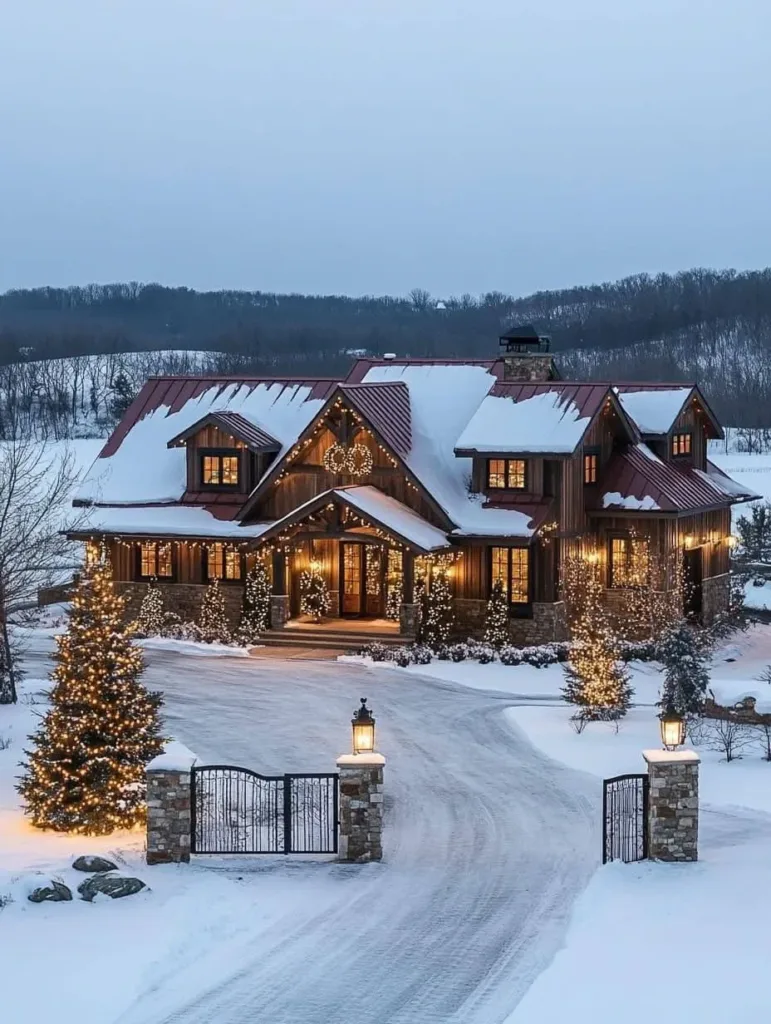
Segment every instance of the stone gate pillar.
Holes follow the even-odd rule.
[[[648,766],[649,786],[648,827],[648,856],[655,860],[674,862],[696,861],[698,857],[698,825],[699,811],[698,780],[700,759],[696,752],[689,750],[668,751],[664,750],[645,750],[642,754]]]
[[[147,792],[147,820],[146,863],[151,864],[189,862],[191,841],[191,771],[197,757],[181,743],[172,740],[166,747],[164,752],[149,763],[146,770]]]
[[[338,859],[342,861],[357,862],[378,861],[382,859],[383,786],[385,757],[376,753],[342,755],[336,760],[339,773],[339,811],[340,823]]]

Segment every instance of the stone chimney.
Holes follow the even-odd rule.
[[[532,325],[515,326],[499,337],[499,344],[503,348],[504,380],[514,382],[544,382],[560,378],[550,350],[550,338],[538,334]]]

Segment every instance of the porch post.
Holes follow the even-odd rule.
[[[286,584],[286,555],[284,551],[275,550],[272,559],[273,581],[270,602],[271,629],[282,629],[290,616],[289,597]]]
[[[417,610],[414,600],[414,557],[413,552],[405,549],[402,554],[402,571],[403,575],[402,584],[402,604],[400,610],[400,633],[414,635],[417,628]]]

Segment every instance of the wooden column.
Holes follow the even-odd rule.
[[[284,551],[274,551],[272,558],[273,579],[272,592],[277,595],[284,595],[286,592],[286,556]]]
[[[403,586],[403,595],[402,599],[404,603],[412,604],[414,600],[414,556],[412,552],[405,549],[402,554]]]
[[[273,574],[273,581],[271,599],[271,629],[282,629],[290,616],[290,599],[287,593],[286,576],[286,554],[282,551],[275,551],[272,556]]]

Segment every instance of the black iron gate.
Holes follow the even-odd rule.
[[[287,774],[279,776],[263,776],[248,769],[233,766],[211,765],[192,768],[191,777],[191,852],[217,854],[336,853],[338,848],[338,774]]]
[[[648,852],[648,775],[624,775],[604,780],[603,787],[603,863],[614,860],[620,860],[627,863],[647,859]]]

